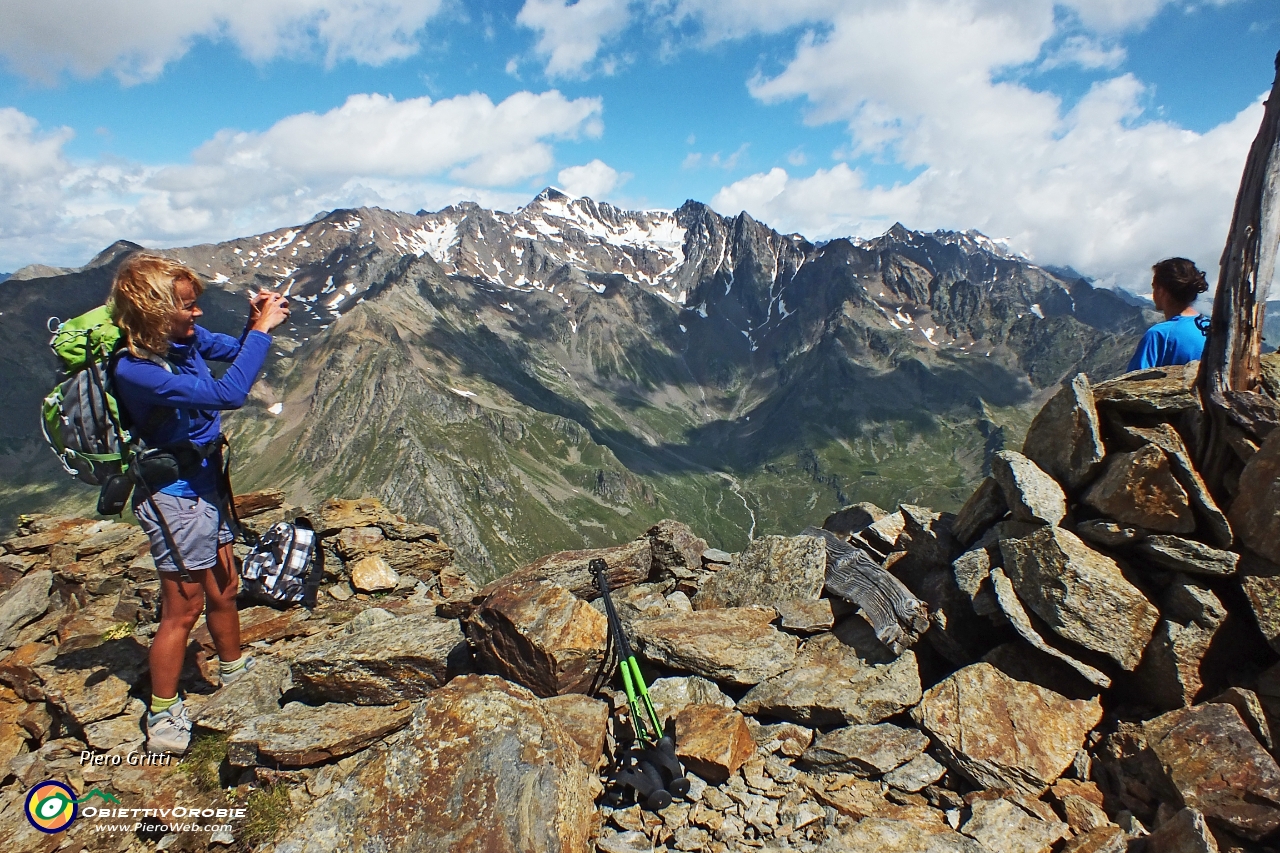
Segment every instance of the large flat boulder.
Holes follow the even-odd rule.
[[[646,531],[645,536],[650,543],[652,559],[652,576],[656,579],[673,578],[679,580],[692,579],[702,568],[702,555],[707,549],[707,542],[696,534],[687,524],[670,519],[664,519]]]
[[[1019,453],[1005,450],[997,452],[992,458],[992,475],[999,485],[1014,518],[1021,521],[1052,525],[1060,524],[1066,513],[1066,498],[1061,486],[1030,459]]]
[[[1238,492],[1231,506],[1229,518],[1240,541],[1259,556],[1277,560],[1277,545],[1280,541],[1280,430],[1274,430],[1249,460],[1240,476]]]
[[[1190,534],[1196,529],[1196,521],[1187,492],[1174,476],[1166,454],[1157,446],[1149,444],[1133,452],[1114,454],[1108,459],[1104,472],[1084,494],[1082,500],[1087,505],[1116,521],[1153,531],[1176,534]]]
[[[812,601],[819,598],[825,582],[827,554],[825,541],[813,536],[763,536],[753,541],[730,566],[714,574],[693,599],[694,608],[701,609],[755,605],[772,606],[778,603],[796,600]]]
[[[493,676],[462,676],[428,697],[415,711],[408,725],[392,737],[332,792],[317,800],[276,846],[278,853],[318,853],[339,849],[372,853],[390,850],[440,851],[481,850],[493,853],[579,853],[589,849],[596,822],[590,771],[579,757],[579,748],[551,712],[529,691]]]
[[[404,699],[414,700],[422,698],[445,683],[453,674],[468,668],[470,656],[459,622],[424,614],[413,614],[376,623],[361,630],[307,646],[292,659],[291,666],[293,683],[304,695],[316,701],[343,702],[365,705],[390,705]]]
[[[795,658],[797,639],[778,630],[772,625],[777,613],[771,608],[753,606],[686,612],[670,612],[656,616],[637,618],[632,623],[637,651],[651,662],[730,685],[751,686],[790,668]]]
[[[1183,580],[1172,583],[1162,594],[1161,605],[1162,618],[1148,646],[1142,662],[1135,674],[1141,700],[1163,711],[1175,709],[1192,704],[1203,685],[1200,668],[1216,633],[1227,617],[1227,610],[1215,594],[1207,588]]]
[[[307,767],[354,753],[406,726],[413,712],[412,704],[404,702],[396,706],[358,706],[336,703],[314,706],[293,702],[275,712],[258,717],[233,732],[228,740],[228,758],[233,765],[246,766],[261,764],[265,766]]]
[[[806,642],[793,667],[756,685],[740,701],[738,707],[748,714],[777,718],[809,726],[821,726],[878,723],[913,706],[919,701],[922,690],[916,655],[909,650],[895,656],[877,640],[871,628],[860,616],[854,615],[841,622],[838,633],[817,636]]]
[[[255,657],[253,668],[232,683],[223,687],[190,715],[193,722],[202,728],[223,733],[233,731],[255,717],[279,711],[281,696],[293,685],[289,664],[274,656]]]
[[[1106,454],[1092,388],[1086,375],[1081,372],[1064,383],[1058,392],[1041,408],[1028,430],[1022,452],[1048,474],[1071,490],[1079,489],[1091,480]]]
[[[1136,668],[1158,619],[1158,611],[1134,585],[1127,580],[1114,560],[1090,548],[1075,535],[1063,529],[1045,527],[1023,538],[1000,540],[1005,570],[1020,599],[1058,635],[1093,651],[1107,655],[1129,672]]]
[[[945,762],[980,788],[1011,788],[1036,798],[1070,766],[1087,735],[1102,718],[1102,706],[1098,700],[1069,699],[1038,685],[1013,680],[988,663],[978,663],[961,669],[926,692],[920,704],[912,712],[913,719],[930,734],[940,748]]]
[[[924,824],[909,820],[867,817],[845,832],[832,837],[819,847],[817,853],[846,853],[850,851],[875,851],[879,853],[990,853],[982,845],[972,839],[953,831],[944,824]]]
[[[589,601],[598,598],[600,594],[588,565],[595,559],[604,559],[608,568],[606,575],[611,588],[615,589],[648,580],[652,570],[652,547],[648,538],[643,537],[628,543],[608,548],[565,551],[546,555],[487,585],[478,592],[475,598],[485,598],[502,586],[532,580],[546,580],[567,588],[576,596]]]
[[[587,692],[603,666],[608,628],[606,617],[566,588],[545,580],[527,580],[501,586],[478,605],[463,620],[464,629],[472,645],[477,664],[483,670],[523,685],[542,697]]]
[[[1280,767],[1253,736],[1235,708],[1229,705],[1210,703],[1172,711],[1145,723],[1142,729],[1150,748],[1157,758],[1166,780],[1178,793],[1186,806],[1197,810],[1208,819],[1247,839],[1258,841],[1280,828]]]
[[[1100,410],[1107,409],[1119,412],[1170,417],[1178,412],[1201,407],[1195,383],[1200,362],[1196,361],[1185,365],[1154,368],[1130,372],[1114,379],[1096,384],[1093,388],[1095,403]]]
[[[863,775],[883,775],[897,768],[921,754],[928,745],[928,738],[917,730],[886,723],[870,725],[854,725],[836,729],[818,736],[801,757],[801,761],[816,772],[822,773],[839,772],[851,772]]]
[[[1146,538],[1136,546],[1135,551],[1148,564],[1168,571],[1212,577],[1223,577],[1235,574],[1240,556],[1234,552],[1215,548],[1197,541],[1170,535],[1153,535]]]

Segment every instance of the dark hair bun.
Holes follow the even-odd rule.
[[[1153,267],[1153,284],[1159,285],[1172,297],[1185,307],[1194,303],[1198,295],[1207,291],[1208,286],[1204,273],[1198,269],[1192,261],[1180,256],[1159,261]]]

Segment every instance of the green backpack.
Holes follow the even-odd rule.
[[[68,473],[89,485],[102,486],[114,475],[120,475],[126,467],[130,436],[122,421],[119,405],[114,395],[109,367],[112,356],[121,344],[122,332],[112,319],[108,306],[104,305],[54,327],[56,318],[50,319],[50,329],[54,332],[50,346],[63,362],[67,376],[45,397],[42,407],[42,426],[45,438]]]

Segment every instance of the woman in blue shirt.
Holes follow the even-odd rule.
[[[1151,327],[1144,335],[1126,370],[1131,371],[1153,367],[1185,364],[1201,358],[1210,321],[1192,307],[1199,294],[1206,292],[1208,287],[1204,274],[1188,259],[1175,257],[1163,260],[1153,266],[1152,298],[1156,306],[1165,316],[1166,320]]]
[[[116,395],[146,447],[172,448],[180,461],[177,481],[155,484],[149,495],[135,493],[133,508],[143,530],[148,534],[161,582],[161,620],[150,647],[151,703],[147,722],[149,751],[183,753],[189,746],[191,727],[177,689],[190,632],[203,609],[220,660],[222,684],[232,682],[251,667],[250,657],[241,654],[237,596],[239,581],[231,544],[232,532],[220,508],[217,456],[208,454],[221,440],[220,410],[241,408],[263,365],[271,342],[270,331],[289,317],[287,302],[277,293],[261,292],[251,298],[248,325],[239,339],[205,330],[195,323],[203,314],[197,303],[204,286],[192,270],[167,258],[141,253],[128,257],[116,273],[110,302],[113,319],[122,330],[126,350],[115,358],[113,373]],[[204,359],[232,362],[221,379],[213,378]]]

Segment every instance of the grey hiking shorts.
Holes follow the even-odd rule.
[[[211,569],[216,565],[216,553],[219,545],[231,543],[234,539],[233,533],[216,504],[202,497],[188,498],[155,492],[153,499],[163,515],[185,568],[190,572]],[[177,572],[178,568],[173,559],[150,500],[142,500],[134,503],[133,509],[141,528],[149,536],[151,553],[158,569],[163,572]]]

